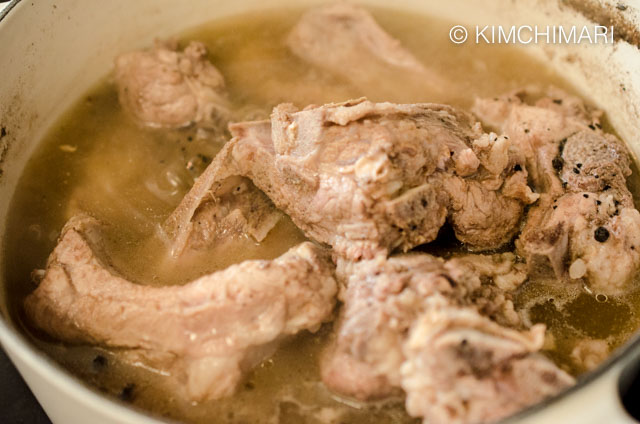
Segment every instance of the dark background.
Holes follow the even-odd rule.
[[[2,349],[0,347],[0,422],[4,424],[52,424],[19,374]]]

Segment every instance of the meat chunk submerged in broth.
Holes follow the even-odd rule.
[[[136,359],[154,368],[168,371],[182,390],[185,397],[194,400],[214,399],[231,394],[245,373],[275,350],[278,340],[303,330],[316,331],[322,323],[331,317],[337,289],[333,274],[333,265],[324,251],[307,242],[293,248],[273,261],[247,261],[198,279],[184,286],[152,287],[135,284],[124,279],[108,266],[108,258],[101,258],[99,223],[92,218],[80,216],[71,220],[64,228],[58,244],[48,261],[44,276],[35,292],[28,296],[25,303],[27,315],[33,324],[58,339],[73,343],[87,343],[128,350]]]
[[[207,51],[205,45],[199,42],[191,42],[182,52],[178,51],[177,42],[156,42],[155,46],[149,50],[135,51],[120,55],[115,61],[115,78],[121,104],[140,123],[154,127],[175,128],[195,124],[207,128],[219,128],[227,120],[228,110],[223,77],[215,67],[206,59]]]
[[[594,293],[611,294],[621,294],[640,266],[640,255],[637,250],[640,243],[640,214],[633,206],[629,198],[622,200],[618,193],[612,191],[571,193],[560,197],[556,200],[547,199],[531,210],[517,246],[526,258],[532,274],[541,274],[560,279],[586,283]]]
[[[205,250],[221,244],[235,236],[249,235],[260,243],[283,215],[265,194],[256,187],[250,179],[241,176],[240,169],[232,154],[232,150],[224,148],[216,157],[206,170],[196,181],[194,185],[165,223],[163,227],[172,245],[172,256],[177,257],[189,250]],[[259,123],[255,125],[246,125],[245,130],[253,137],[270,137],[270,127]]]
[[[401,370],[403,387],[407,395],[406,408],[411,415],[424,417],[424,424],[477,423],[494,422],[557,393],[575,383],[574,379],[538,352],[541,348],[544,340],[544,328],[534,326],[530,331],[522,332],[505,328],[467,309],[452,306],[445,300],[436,296],[428,300],[430,306],[412,328],[404,350],[407,359]]]
[[[521,324],[508,294],[495,285],[494,280],[506,286],[519,285],[526,277],[523,264],[514,264],[514,256],[509,254],[491,256],[471,255],[446,261],[427,254],[407,254],[388,258],[378,257],[372,260],[359,262],[339,261],[338,275],[343,287],[340,297],[344,305],[336,325],[336,339],[325,355],[322,366],[323,380],[328,387],[341,394],[361,399],[373,399],[385,397],[395,393],[400,386],[399,368],[405,359],[402,350],[407,333],[425,307],[425,300],[438,293],[448,296],[452,303],[471,307],[496,319],[504,325],[515,326]]]
[[[431,104],[398,105],[389,103],[372,103],[361,99],[348,102],[308,108],[301,112],[286,103],[274,109],[270,128],[268,122],[238,123],[230,127],[235,137],[225,147],[227,157],[232,157],[241,175],[247,176],[310,237],[331,245],[339,254],[353,259],[370,258],[379,252],[388,252],[396,248],[404,250],[434,240],[448,216],[458,238],[479,249],[496,248],[508,242],[516,232],[525,205],[537,199],[527,186],[523,158],[507,139],[483,133],[468,114],[447,106]],[[496,202],[506,205],[497,215],[492,212]]]
[[[441,93],[445,91],[450,83],[441,75],[427,68],[409,51],[382,29],[368,11],[348,3],[340,3],[309,10],[294,27],[287,38],[287,44],[294,54],[313,65],[340,76],[366,93],[378,93],[382,96],[399,94],[388,90],[397,90],[400,82],[405,81],[407,89],[428,85],[433,90]],[[391,87],[387,83],[390,79],[397,83]]]
[[[601,112],[588,108],[582,100],[557,89],[551,89],[546,93],[534,87],[512,91],[501,97],[476,99],[472,111],[486,125],[509,137],[516,144],[526,157],[526,164],[534,190],[539,193],[549,193],[555,196],[563,193],[562,183],[559,178],[554,160],[560,152],[561,140],[581,130],[588,130],[590,125],[598,125]]]
[[[482,422],[500,418],[558,392],[574,380],[537,352],[541,349],[544,338],[544,326],[536,325],[529,331],[518,331],[523,326],[510,298],[511,294],[496,285],[515,290],[525,279],[524,265],[514,262],[515,256],[511,254],[489,256],[466,255],[446,261],[427,255],[415,254],[363,261],[356,263],[340,262],[338,274],[345,287],[341,296],[344,306],[336,327],[336,338],[325,354],[321,370],[323,380],[329,388],[343,395],[364,399],[377,399],[398,394],[401,388],[406,392],[408,413],[424,417],[426,422]],[[432,331],[442,342],[456,339],[453,344],[461,344],[468,354],[444,347],[427,336]],[[534,390],[526,385],[533,380],[546,382]],[[437,321],[427,323],[427,318],[437,315]],[[526,381],[519,381],[524,373],[530,373]],[[508,368],[511,361],[518,364],[513,370]],[[454,410],[451,417],[444,417],[445,412]]]
[[[534,185],[541,194],[541,199],[530,211],[521,235],[517,243],[519,251],[527,258],[530,273],[540,275],[545,273],[553,278],[585,282],[597,293],[619,294],[640,267],[640,255],[636,249],[640,239],[640,214],[634,207],[631,194],[626,185],[626,177],[630,175],[630,160],[626,147],[614,136],[603,132],[598,118],[602,112],[589,109],[581,100],[555,90],[529,104],[525,101],[535,93],[521,91],[498,99],[477,101],[474,110],[489,123],[497,126],[515,139],[529,155],[527,161]]]

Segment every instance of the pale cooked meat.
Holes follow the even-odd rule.
[[[535,207],[532,207],[527,215],[523,230],[516,242],[517,250],[526,260],[530,276],[535,278],[549,276],[557,278],[564,278],[566,274],[566,267],[569,244],[570,223],[563,219],[551,220],[555,214],[556,216],[580,212],[572,210],[572,204],[566,210],[561,208],[556,215],[557,202],[552,196],[543,196]],[[579,194],[568,199],[580,201]]]
[[[259,242],[263,240],[271,229],[275,226],[282,216],[272,203],[249,179],[237,176],[226,179],[218,190],[204,201],[196,210],[192,219],[193,226],[186,247],[198,250],[208,248],[234,236],[250,236]]]
[[[272,116],[271,137],[267,137],[267,124],[262,122],[233,124],[230,128],[235,137],[227,146],[241,174],[247,176],[310,237],[330,245],[340,254],[351,259],[370,258],[379,252],[387,252],[397,248],[403,250],[434,240],[448,215],[459,238],[479,249],[496,248],[508,242],[515,233],[525,205],[537,198],[526,185],[526,171],[521,156],[510,142],[493,135],[483,134],[468,114],[444,105],[374,103],[360,99],[343,103],[307,108],[301,112],[287,104],[276,107]],[[490,203],[497,201],[510,206],[499,215],[489,216]],[[259,131],[250,130],[256,127],[265,127]]]
[[[283,179],[283,186],[276,192],[264,189],[275,204],[289,214],[302,229],[314,238],[331,245],[340,253],[352,258],[369,257],[380,250],[397,248],[405,249],[434,240],[446,217],[445,199],[425,178],[460,158],[456,153],[466,150],[465,139],[475,134],[468,116],[449,107],[423,104],[399,105],[358,100],[298,111],[287,104],[276,107],[272,116],[272,134],[274,157],[263,174]],[[264,178],[252,178],[260,186]],[[296,200],[307,197],[307,201],[301,203]]]
[[[457,274],[465,271],[470,267],[473,272],[479,276],[481,280],[486,279],[490,280],[499,290],[507,292],[515,290],[526,280],[527,276],[524,263],[512,253],[506,252],[507,253],[489,255],[477,254],[464,254],[455,256],[447,262],[448,268],[456,278],[463,278]]]
[[[596,192],[604,191],[608,187],[618,191],[627,193],[630,198],[626,184],[626,178],[631,174],[629,153],[626,147],[617,137],[594,130],[588,130],[579,132],[567,138],[563,146],[561,157],[562,165],[560,176],[568,191],[579,192],[583,191]]]
[[[598,125],[601,112],[587,108],[582,100],[557,89],[549,89],[546,93],[534,88],[519,89],[500,97],[476,99],[472,111],[486,125],[509,137],[520,149],[526,157],[526,166],[533,186],[536,192],[560,195],[564,192],[554,160],[558,157],[562,140],[581,130],[587,130]]]
[[[640,267],[640,213],[634,208],[630,197],[621,195],[612,189],[597,193],[587,192],[569,193],[553,201],[549,199],[531,210],[522,233],[516,245],[525,258],[532,273],[549,273],[551,277],[585,283],[596,293],[615,294],[623,290]]]
[[[526,258],[530,274],[587,282],[592,289],[602,293],[612,294],[621,291],[640,266],[640,256],[635,249],[640,238],[640,215],[633,205],[631,195],[626,186],[626,177],[631,174],[629,157],[626,147],[614,136],[603,132],[599,123],[600,111],[587,107],[582,100],[556,89],[543,92],[533,89],[523,89],[497,98],[476,100],[473,111],[485,124],[495,127],[508,136],[525,154],[527,167],[533,187],[541,196],[539,202],[531,208],[517,245],[520,254]]]
[[[408,254],[386,258],[380,256],[372,260],[359,262],[339,261],[338,274],[343,286],[341,300],[344,304],[336,328],[335,340],[322,357],[321,372],[323,382],[334,392],[363,400],[382,398],[392,395],[399,390],[401,381],[399,370],[405,359],[402,349],[407,333],[414,324],[415,319],[423,312],[428,298],[439,293],[447,295],[452,303],[473,308],[505,325],[520,326],[520,320],[514,309],[509,294],[496,286],[496,282],[513,289],[525,280],[524,266],[514,262],[515,256],[510,254],[488,256],[480,255],[467,255],[447,261],[425,254]]]
[[[345,288],[340,297],[344,305],[336,325],[336,336],[321,362],[321,376],[324,383],[329,389],[342,395],[364,400],[384,398],[398,392],[400,384],[399,368],[405,358],[401,351],[405,335],[421,306],[421,296],[427,296],[439,291],[452,291],[451,284],[444,275],[437,275],[443,268],[442,260],[428,255],[408,255],[389,259],[380,256],[373,260],[350,263],[342,261],[339,265],[339,274]]]
[[[531,273],[549,273],[556,278],[584,282],[593,290],[599,293],[612,294],[619,293],[632,278],[640,267],[640,253],[637,249],[640,242],[640,214],[634,207],[632,196],[626,186],[626,178],[631,172],[629,155],[624,145],[613,135],[601,133],[595,126],[592,130],[580,131],[567,138],[560,155],[557,159],[560,163],[557,167],[567,193],[559,197],[546,193],[540,203],[531,209],[517,245],[522,255],[526,257]]]
[[[611,349],[606,340],[587,338],[577,342],[571,351],[571,357],[581,372],[585,372],[593,370],[609,356]]]
[[[504,190],[495,189],[507,186],[501,179],[480,180],[460,178],[454,175],[443,175],[439,180],[449,200],[449,219],[457,238],[471,247],[482,249],[498,248],[509,242],[517,234],[523,214],[523,206],[531,201],[523,202],[517,198],[505,195]],[[526,176],[521,183],[526,188]]]
[[[325,321],[331,318],[337,287],[333,275],[333,266],[326,252],[308,242],[299,245],[273,261],[247,261],[201,278],[183,286],[152,287],[135,284],[117,275],[100,250],[100,223],[86,216],[73,218],[65,227],[58,244],[48,260],[46,272],[38,287],[25,301],[26,314],[33,324],[50,335],[66,342],[94,344],[140,352],[150,365],[160,368],[171,362],[171,373],[183,386],[185,396],[193,400],[215,399],[232,393],[244,372],[263,359],[281,338],[305,330],[315,331]]]
[[[444,173],[434,176],[448,197],[449,220],[458,239],[474,248],[484,248],[499,247],[510,241],[518,231],[524,205],[531,204],[537,200],[538,194],[532,192],[527,183],[528,172],[524,168],[525,158],[520,149],[506,136],[499,136],[491,132],[472,141],[472,152],[476,154],[479,165],[474,173],[466,173],[457,166],[454,173]]]
[[[217,69],[207,60],[207,50],[203,43],[191,41],[181,53],[175,41],[158,42],[150,49],[130,52],[118,56],[115,61],[115,79],[121,105],[139,122],[153,127],[176,128],[194,124],[207,128],[218,128],[223,127],[228,115],[228,110],[223,77]]]
[[[193,186],[163,226],[171,244],[171,254],[176,257],[191,249],[204,250],[223,243],[233,237],[249,235],[259,242],[263,240],[271,229],[275,226],[282,216],[267,196],[254,185],[250,179],[238,175],[239,171],[232,156],[231,144],[230,143],[221,150],[208,167],[197,179]],[[257,137],[261,134],[269,138],[270,133],[269,122],[265,124],[247,125],[243,127],[246,132]]]
[[[365,92],[375,90],[384,92],[385,82],[391,79],[395,81],[411,81],[418,87],[426,84],[443,92],[448,84],[441,75],[427,68],[395,39],[382,29],[369,12],[360,7],[347,3],[339,3],[313,9],[305,13],[289,34],[287,44],[293,53],[310,64],[327,70],[345,79]]]
[[[528,331],[518,331],[500,326],[471,309],[452,306],[448,300],[440,296],[434,296],[428,300],[429,306],[412,327],[404,351],[406,359],[401,369],[402,386],[406,393],[406,407],[409,414],[423,419],[425,424],[458,424],[494,422],[557,393],[575,383],[574,379],[539,353],[544,341],[544,326],[534,326]]]

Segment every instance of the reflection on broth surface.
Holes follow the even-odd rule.
[[[181,263],[169,260],[159,228],[230,135],[187,128],[167,131],[139,127],[121,111],[112,81],[108,79],[101,82],[66,113],[44,139],[25,170],[12,203],[7,241],[7,280],[13,315],[21,322],[23,298],[35,288],[29,275],[35,268],[43,268],[64,223],[77,212],[84,210],[108,225],[104,239],[113,267],[136,283],[155,285],[182,284],[196,277],[248,259],[276,257],[306,238],[288,218],[283,218],[260,244],[246,235]],[[304,63],[287,50],[284,39],[301,14],[300,9],[249,14],[214,22],[180,35],[179,40],[201,40],[208,46],[211,60],[225,77],[234,121],[266,119],[275,105],[286,101],[301,107],[365,96],[374,101],[446,103],[468,109],[476,96],[491,97],[531,83],[559,86],[572,91],[560,78],[522,52],[503,46],[465,44],[453,45],[448,38],[450,23],[404,12],[373,9],[376,20],[421,60],[453,82],[454,91],[431,92],[428,85],[391,77],[384,85],[352,86],[333,75]],[[401,398],[368,407],[330,393],[319,380],[318,355],[329,339],[331,324],[326,324],[317,334],[303,333],[283,344],[274,356],[257,367],[233,397],[194,405],[176,397],[159,372],[119,362],[120,352],[60,344],[25,327],[35,343],[72,372],[95,387],[162,416],[192,422],[227,422],[231,423],[414,422],[406,413]],[[625,341],[639,325],[640,293],[620,298],[589,293],[581,287],[561,287],[541,281],[529,281],[520,288],[515,301],[526,321],[544,323],[549,327],[545,352],[572,375],[582,371],[571,354],[578,340],[588,338],[604,340],[609,351]],[[440,239],[425,250],[445,256],[463,248]],[[635,165],[629,182],[637,204],[638,173]]]

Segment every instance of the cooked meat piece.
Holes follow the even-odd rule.
[[[527,172],[524,168],[525,159],[521,152],[508,137],[491,134],[484,134],[472,142],[472,147],[477,156],[480,167],[475,167],[479,170],[465,178],[459,176],[466,176],[457,165],[455,174],[442,173],[435,176],[448,197],[449,211],[449,219],[458,239],[475,248],[484,248],[499,247],[510,241],[517,232],[523,213],[524,205],[531,204],[537,200],[538,194],[533,193],[527,184]]]
[[[561,151],[562,140],[581,130],[590,130],[590,125],[594,128],[598,125],[601,112],[589,109],[582,100],[557,89],[551,89],[544,93],[534,88],[528,88],[521,90],[517,90],[500,97],[494,98],[477,99],[472,110],[486,125],[509,137],[526,156],[526,166],[535,191],[539,193],[549,193],[555,196],[561,195],[564,191],[557,173],[557,159]]]
[[[73,219],[65,226],[58,244],[49,258],[45,274],[37,289],[25,301],[26,314],[33,324],[50,335],[65,342],[94,344],[141,352],[151,365],[162,369],[168,358],[174,358],[171,372],[184,386],[185,396],[193,400],[215,399],[232,393],[244,372],[263,359],[264,352],[271,352],[275,343],[283,337],[304,330],[314,331],[331,316],[337,289],[333,274],[333,265],[325,252],[308,242],[299,245],[273,261],[247,261],[198,279],[184,286],[153,287],[134,284],[119,276],[108,265],[108,260],[100,250],[100,224],[92,218],[81,216]]]
[[[345,79],[368,94],[374,90],[383,94],[386,81],[406,81],[418,87],[426,85],[444,92],[448,84],[441,75],[427,68],[395,39],[383,30],[367,11],[357,6],[345,2],[313,9],[305,13],[292,30],[287,39],[287,44],[293,53],[308,63],[327,70]]]
[[[640,213],[634,208],[629,192],[619,193],[612,189],[597,193],[587,192],[567,194],[554,201],[549,198],[531,210],[522,233],[516,244],[521,254],[526,257],[530,273],[546,274],[559,279],[584,282],[596,293],[615,294],[624,289],[640,267]]]
[[[525,266],[513,253],[507,252],[506,253],[489,255],[475,254],[468,254],[458,255],[447,261],[446,266],[456,279],[460,279],[464,278],[464,272],[471,272],[478,275],[484,283],[490,282],[502,291],[509,292],[517,289],[527,278]]]
[[[406,254],[385,259],[382,255],[372,260],[356,262],[339,261],[338,274],[344,285],[340,298],[344,304],[336,328],[336,338],[323,357],[321,371],[323,381],[332,391],[363,400],[387,397],[399,390],[400,380],[399,368],[405,359],[402,349],[407,333],[420,313],[424,311],[426,299],[437,293],[446,294],[452,303],[474,308],[506,325],[519,326],[520,321],[508,294],[494,285],[495,280],[516,284],[525,278],[523,265],[514,263],[514,254],[488,256],[478,255],[468,255],[445,262],[435,257],[424,254]]]
[[[340,253],[352,258],[371,257],[375,252],[398,247],[404,250],[434,240],[446,217],[445,199],[425,178],[440,168],[444,168],[454,152],[453,162],[459,160],[455,153],[466,150],[465,139],[475,134],[468,116],[449,107],[434,105],[398,105],[386,103],[377,104],[361,100],[298,111],[289,105],[278,105],[272,116],[272,132],[274,156],[264,174],[251,177],[278,206],[290,215],[300,228],[316,239],[329,244]],[[281,186],[261,187],[262,182],[275,176],[283,181]]]
[[[524,205],[531,201],[524,203],[516,198],[505,195],[504,190],[496,190],[496,186],[505,188],[506,184],[500,179],[477,180],[460,178],[454,175],[443,174],[439,179],[441,186],[448,195],[450,221],[457,238],[470,246],[482,249],[500,247],[512,240],[518,231],[520,221],[523,215]],[[526,176],[522,182],[522,186],[526,187],[526,196],[531,194],[526,185]]]
[[[605,340],[588,338],[578,341],[571,352],[571,357],[581,372],[585,372],[593,370],[609,356],[611,350],[609,345]]]
[[[153,48],[125,53],[115,59],[115,79],[118,90],[120,103],[140,123],[154,127],[175,128],[194,124],[208,128],[219,128],[224,126],[228,113],[224,87],[224,79],[217,69],[206,59],[207,51],[203,43],[193,41],[180,53],[176,42],[157,42]]]
[[[531,274],[551,274],[554,278],[586,281],[591,289],[599,293],[613,294],[622,290],[640,267],[640,254],[635,250],[640,239],[640,214],[634,207],[632,197],[626,186],[626,178],[630,173],[630,160],[625,146],[614,136],[600,132],[594,126],[593,130],[579,131],[567,138],[561,154],[557,159],[561,162],[557,169],[568,193],[558,198],[552,193],[546,193],[540,203],[531,209],[521,236],[517,243],[519,250],[526,257]]]
[[[565,223],[564,220],[551,224],[549,219],[557,208],[556,201],[550,196],[543,196],[539,204],[529,210],[524,228],[516,243],[517,250],[526,260],[530,276],[534,278],[548,276],[558,276],[562,278],[566,271],[565,267],[569,248],[569,223]]]
[[[205,171],[198,178],[191,189],[162,227],[170,239],[172,247],[171,251],[173,256],[179,256],[190,249],[201,250],[220,244],[232,237],[249,235],[257,241],[262,241],[282,217],[282,213],[278,211],[268,197],[253,184],[250,179],[239,175],[229,146],[225,146]],[[244,128],[249,132],[259,132],[264,130],[264,125],[248,125]],[[267,122],[266,128],[271,131]]]
[[[225,147],[226,157],[232,157],[239,174],[247,176],[310,237],[330,245],[340,254],[351,259],[366,258],[397,248],[403,250],[434,240],[449,214],[459,238],[479,249],[496,248],[509,241],[518,226],[524,206],[537,198],[527,187],[523,158],[509,142],[490,135],[482,134],[467,114],[446,106],[427,104],[402,105],[387,103],[374,103],[360,99],[342,103],[309,108],[300,111],[287,104],[276,107],[272,116],[271,138],[267,122],[240,123],[229,126],[235,138]],[[492,201],[509,205],[501,214],[487,214]]]
[[[587,191],[592,192],[604,191],[606,187],[612,188],[619,191],[628,193],[626,186],[626,178],[631,174],[629,153],[626,147],[617,137],[592,130],[579,132],[567,138],[562,151],[562,169],[560,176],[568,191],[577,192]]]
[[[401,368],[402,386],[407,395],[406,406],[408,413],[417,417],[423,417],[425,424],[458,424],[494,422],[557,393],[575,383],[574,379],[539,353],[544,341],[544,326],[534,326],[528,331],[517,331],[500,326],[471,309],[452,306],[444,297],[436,295],[428,300],[429,306],[413,326],[404,349],[406,360]]]
[[[421,298],[439,291],[452,291],[451,284],[444,275],[439,274],[444,271],[442,260],[428,255],[407,255],[388,259],[380,256],[373,260],[354,263],[347,263],[343,261],[339,264],[341,278],[345,288],[340,297],[344,304],[336,328],[336,339],[325,354],[321,363],[321,377],[326,386],[334,392],[362,400],[384,398],[399,390],[400,382],[399,368],[403,361],[402,346],[405,334],[420,309]]]
[[[186,247],[198,250],[209,247],[226,239],[230,236],[241,236],[248,235],[261,242],[282,217],[282,213],[277,210],[272,203],[249,179],[237,176],[226,179],[216,191],[205,199],[196,210],[191,221],[192,225],[189,238]]]
[[[526,88],[498,98],[477,100],[473,110],[487,125],[497,128],[505,134],[525,153],[527,166],[533,186],[541,196],[540,201],[529,211],[525,225],[517,244],[520,254],[526,257],[530,275],[587,281],[593,290],[610,294],[620,291],[640,266],[640,256],[635,251],[639,238],[640,214],[634,209],[631,195],[626,187],[626,177],[631,174],[629,155],[624,145],[615,136],[603,133],[599,121],[600,111],[590,109],[578,98],[553,89],[546,93]]]

